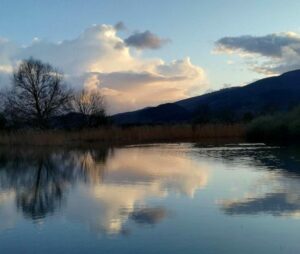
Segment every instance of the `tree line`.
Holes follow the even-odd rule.
[[[107,123],[107,119],[105,107],[104,98],[99,90],[93,91],[84,88],[79,91],[75,91],[66,84],[63,73],[49,64],[33,58],[22,61],[18,67],[13,71],[10,87],[1,92],[1,104],[0,127],[5,128],[16,128],[31,127],[44,129],[53,127],[53,119],[60,117],[61,121],[69,113],[76,113],[81,116],[79,126],[84,127],[95,127]]]

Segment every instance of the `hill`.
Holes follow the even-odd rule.
[[[233,87],[202,95],[186,99],[172,103],[163,104],[156,107],[150,107],[135,111],[117,114],[112,116],[112,120],[117,124],[149,124],[172,123],[176,123],[194,121],[200,122],[223,121],[235,121],[253,117],[272,112],[285,111],[300,104],[300,70],[295,70],[281,75],[262,79],[241,87]]]

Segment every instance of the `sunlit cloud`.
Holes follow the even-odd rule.
[[[200,67],[193,64],[189,58],[175,60],[169,63],[159,58],[144,57],[142,52],[138,53],[134,50],[138,47],[140,51],[147,48],[158,48],[165,44],[165,40],[148,31],[144,33],[136,33],[126,39],[121,38],[117,33],[126,27],[123,23],[119,23],[114,26],[110,25],[95,25],[84,30],[78,37],[71,40],[65,40],[55,43],[39,39],[26,46],[19,46],[8,40],[0,39],[0,74],[6,75],[11,72],[13,68],[17,66],[20,60],[32,57],[38,58],[57,67],[66,74],[67,82],[76,88],[84,86],[90,87],[89,81],[105,94],[109,113],[113,113],[130,110],[185,98],[198,94],[207,89],[207,81],[204,70]],[[2,78],[1,86],[5,86],[10,81]]]

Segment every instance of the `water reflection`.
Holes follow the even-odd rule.
[[[270,214],[274,216],[289,216],[298,217],[300,213],[300,154],[298,150],[270,148],[263,146],[239,146],[195,148],[188,146],[157,146],[144,148],[138,147],[113,149],[65,150],[34,149],[20,150],[0,150],[0,229],[15,227],[21,221],[25,218],[35,222],[40,222],[51,216],[57,216],[73,223],[79,223],[98,233],[113,234],[128,232],[126,227],[129,222],[138,225],[156,225],[166,219],[170,213],[169,209],[164,202],[158,202],[172,195],[181,195],[191,198],[195,196],[196,191],[208,185],[209,175],[221,165],[227,165],[227,168],[236,169],[246,168],[248,172],[260,171],[259,179],[251,182],[250,186],[243,186],[239,194],[228,198],[222,198],[218,201],[218,205],[222,212],[228,215],[247,215]],[[225,172],[234,176],[235,172]],[[213,186],[217,190],[222,186]]]
[[[70,221],[76,222],[87,225],[92,231],[114,234],[124,232],[124,225],[129,219],[137,224],[152,225],[159,223],[168,215],[167,208],[160,206],[149,207],[146,200],[156,198],[160,199],[166,197],[170,194],[180,194],[192,197],[196,190],[206,185],[208,176],[205,168],[198,163],[187,158],[183,150],[179,153],[170,152],[166,149],[154,149],[128,148],[112,150],[106,149],[88,150],[56,151],[41,149],[10,151],[0,151],[0,215],[2,224],[0,229],[13,227],[24,217],[34,221],[40,221],[51,215],[61,216]]]
[[[159,223],[161,220],[167,216],[167,213],[165,209],[161,207],[157,207],[155,208],[146,208],[140,209],[136,211],[131,214],[131,219],[140,224],[146,224],[151,225]]]
[[[251,215],[261,213],[267,213],[271,214],[275,216],[280,216],[285,215],[287,216],[298,215],[300,211],[300,201],[297,196],[297,200],[291,200],[287,193],[271,193],[261,197],[256,197],[238,200],[239,201],[227,201],[223,202],[223,209],[226,213],[230,215],[240,214],[246,214]]]
[[[45,150],[32,150],[13,151],[1,153],[0,174],[1,192],[5,197],[8,193],[15,198],[16,202],[17,208],[21,209],[24,215],[32,219],[44,218],[48,214],[52,214],[55,210],[61,206],[66,191],[68,187],[78,181],[83,181],[85,182],[94,181],[101,178],[101,168],[97,164],[103,164],[106,158],[107,152],[102,150],[97,153],[88,151],[83,153],[74,152],[70,153],[66,152],[52,152]]]
[[[165,149],[152,149],[129,148],[125,149],[118,149],[107,159],[103,176],[103,180],[101,184],[93,185],[81,185],[79,190],[73,192],[69,198],[69,205],[66,210],[68,217],[81,221],[88,225],[92,230],[114,234],[119,233],[123,231],[123,226],[129,217],[139,223],[152,223],[157,222],[165,217],[167,213],[164,208],[152,208],[147,207],[146,200],[156,198],[165,198],[171,193],[183,194],[192,197],[196,190],[204,186],[207,182],[207,171],[199,164],[189,159],[183,154],[170,153]],[[85,210],[78,209],[78,195],[83,203]]]
[[[229,215],[249,215],[270,214],[274,216],[279,216],[298,217],[300,214],[300,150],[296,148],[277,148],[258,145],[254,146],[240,147],[217,149],[206,149],[204,153],[208,156],[215,158],[217,160],[221,160],[226,163],[233,165],[233,169],[237,164],[241,167],[247,167],[253,170],[258,170],[265,172],[264,176],[256,181],[252,182],[249,188],[240,193],[242,197],[223,200],[219,203],[222,211]]]
[[[109,149],[40,149],[0,150],[0,239],[1,253],[155,253],[299,253],[300,205],[300,155],[299,150],[258,145],[233,145],[214,147],[195,146],[191,144],[175,144],[173,145],[155,145]]]

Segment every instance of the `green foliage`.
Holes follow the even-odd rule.
[[[300,107],[298,107],[293,110],[285,113],[277,113],[272,115],[262,116],[255,119],[248,125],[247,130],[247,136],[251,139],[255,140],[276,141],[291,142],[296,142],[300,141]]]

